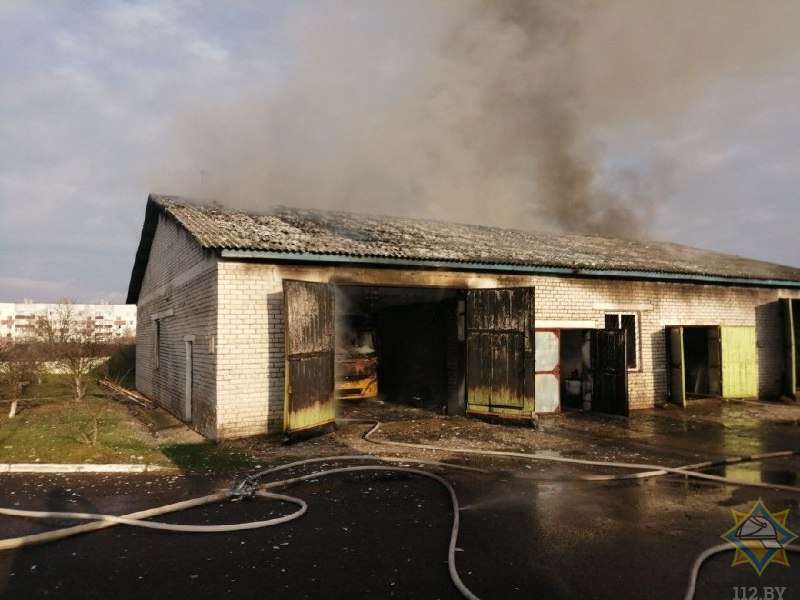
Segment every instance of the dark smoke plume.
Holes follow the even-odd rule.
[[[244,209],[264,212],[279,204],[445,219],[538,230],[597,233],[631,237],[646,237],[659,202],[669,194],[671,158],[659,143],[679,121],[685,109],[723,78],[753,78],[753,65],[768,64],[791,31],[769,30],[793,13],[792,3],[773,2],[770,11],[762,11],[758,2],[541,1],[429,0],[355,0],[342,2],[291,2],[263,50],[281,46],[271,77],[259,73],[236,90],[212,91],[184,107],[175,124],[172,155],[181,168],[165,168],[158,191],[214,197]],[[654,139],[642,157],[619,157],[613,150],[629,137]],[[205,189],[199,189],[200,170],[208,169]]]

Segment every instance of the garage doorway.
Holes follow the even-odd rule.
[[[587,410],[623,416],[629,415],[629,403],[627,383],[628,368],[627,363],[626,331],[619,329],[560,329],[559,334],[559,362],[561,405],[562,410]],[[537,396],[537,409],[540,403]]]
[[[459,327],[459,315],[464,313],[464,291],[456,289],[378,286],[337,285],[336,291],[337,365],[337,402],[349,402],[376,398],[388,403],[410,406],[440,413],[465,414],[464,385],[464,350],[463,325]],[[365,357],[372,357],[372,365],[365,365],[365,369],[374,368],[374,377],[369,386],[345,389],[359,377],[345,364],[344,339],[358,327],[358,338],[370,342],[361,346]]]
[[[591,334],[589,330],[575,329],[561,329],[560,334],[560,367],[561,379],[560,383],[561,405],[563,410],[587,409],[591,407],[592,380],[591,375]]]
[[[472,414],[534,420],[533,323],[533,288],[470,289],[332,284],[284,280],[286,367],[284,406],[284,431],[291,436],[304,436],[327,430],[334,423],[338,403],[365,399],[376,390],[374,397],[386,402],[454,415]],[[371,357],[378,377],[355,394],[353,386],[343,390],[344,360],[336,356]],[[348,375],[353,379],[367,378],[370,360],[361,361]],[[346,345],[348,352],[338,352]]]
[[[669,363],[669,398],[672,403],[685,406],[688,399],[713,397],[736,398],[750,398],[758,396],[757,350],[754,327],[722,326],[673,326],[665,328],[667,352]]]

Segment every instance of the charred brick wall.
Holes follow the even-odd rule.
[[[346,280],[348,284],[434,286],[464,289],[479,287],[529,286],[535,287],[535,320],[562,323],[566,328],[572,323],[602,328],[608,313],[636,314],[637,320],[637,346],[638,366],[628,372],[630,408],[635,409],[649,408],[666,400],[668,393],[668,369],[666,351],[666,327],[676,325],[747,326],[756,328],[760,397],[778,396],[783,375],[782,327],[777,302],[779,297],[800,297],[800,291],[750,287],[643,281],[610,280],[541,276],[491,276],[459,273],[379,270],[328,267],[324,269],[282,269],[275,277],[311,278],[318,281]],[[282,326],[277,313],[282,310],[282,301],[276,303],[270,335],[272,350],[270,357],[270,415],[282,410],[283,380]]]
[[[194,339],[195,371],[193,426],[212,438],[236,437],[279,431],[283,428],[285,322],[282,283],[284,278],[369,286],[438,287],[456,289],[516,286],[535,287],[535,322],[563,323],[562,327],[603,328],[607,313],[629,313],[637,316],[637,368],[629,371],[630,408],[649,408],[666,399],[668,389],[665,327],[672,325],[745,326],[756,327],[760,395],[767,397],[778,395],[783,376],[782,329],[777,301],[779,297],[800,298],[800,291],[733,286],[546,276],[496,275],[405,269],[373,269],[342,265],[317,268],[219,260],[203,252],[189,237],[164,218],[158,227],[140,297],[137,338],[137,387],[172,412],[181,415],[185,369],[184,346],[186,337]],[[162,362],[156,370],[153,363],[154,315],[161,324]],[[448,374],[455,366],[447,363]]]

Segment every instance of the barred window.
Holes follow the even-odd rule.
[[[636,313],[607,313],[605,316],[605,329],[620,330],[625,331],[626,351],[626,365],[629,370],[637,370],[639,365],[638,358],[638,321]]]

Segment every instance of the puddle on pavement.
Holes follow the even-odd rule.
[[[721,476],[734,480],[781,485],[798,486],[800,483],[800,473],[790,469],[778,469],[770,466],[765,463],[752,462],[750,463],[743,463],[712,469],[705,471],[709,474]]]

